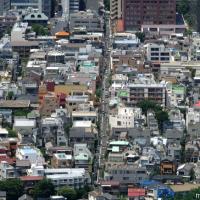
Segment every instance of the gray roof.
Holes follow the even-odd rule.
[[[86,131],[88,130],[82,127],[74,127],[70,129],[70,138],[77,137],[86,138],[90,137],[88,138],[94,138],[94,136],[95,138],[94,133]]]
[[[165,137],[169,139],[179,139],[183,136],[183,132],[176,129],[168,129],[165,134]]]
[[[0,191],[0,197],[6,197],[6,191]]]
[[[26,194],[22,195],[22,196],[17,199],[19,200],[32,200],[34,199],[30,196]]]
[[[29,160],[16,160],[16,167],[30,167],[31,164]]]
[[[42,13],[36,12],[38,13],[31,13],[25,16],[24,19],[25,21],[29,20],[27,21],[36,21],[34,20],[40,21],[44,21],[44,20],[48,21],[48,17],[43,13]]]

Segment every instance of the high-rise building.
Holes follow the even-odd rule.
[[[70,13],[78,12],[79,10],[79,0],[70,0],[69,4],[71,5],[69,5]]]
[[[36,9],[40,10],[39,11],[39,12],[43,12],[46,16],[51,17],[52,15],[52,0],[11,0],[11,8],[15,8],[19,10],[23,10],[28,8],[29,7]]]
[[[124,28],[127,30],[132,30],[141,28],[141,25],[163,25],[176,24],[176,0],[127,0],[123,0],[123,9],[122,13],[124,22]]]
[[[1,16],[7,11],[10,9],[10,0],[0,0],[0,16]]]
[[[110,14],[111,20],[115,20],[123,18],[122,17],[122,0],[110,0]]]

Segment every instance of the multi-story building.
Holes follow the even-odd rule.
[[[10,0],[1,0],[0,3],[0,16],[4,14],[4,13],[10,9]]]
[[[73,32],[74,28],[84,27],[89,32],[103,32],[103,23],[99,16],[90,10],[86,11],[81,11],[76,13],[72,13],[70,16],[70,22],[69,26],[71,32],[72,30]]]
[[[70,13],[78,12],[79,10],[79,0],[69,0],[69,5]]]
[[[171,24],[176,24],[176,0],[164,0],[166,1],[158,0],[154,1],[138,0],[124,0],[123,3],[123,18],[125,29],[128,30],[137,29],[141,27],[141,25],[150,24],[154,24],[161,25],[166,24],[164,25]]]
[[[15,178],[16,176],[15,170],[13,166],[11,165],[6,161],[1,161],[0,166],[0,179],[2,179]]]
[[[17,16],[13,13],[9,11],[7,12],[3,15],[0,15],[0,36],[3,36],[3,33],[7,30],[11,29],[16,22],[17,20]]]
[[[110,92],[111,90],[111,95],[114,94],[114,95],[123,88],[128,94],[126,98],[123,98],[124,103],[126,103],[132,105],[138,105],[136,104],[146,99],[156,102],[161,105],[164,106],[166,105],[166,84],[163,82],[159,82],[159,83],[154,80],[154,76],[151,74],[146,74],[144,75],[140,74],[133,80],[135,81],[129,81],[131,82],[125,84],[121,83],[114,82],[111,87]]]
[[[43,99],[40,106],[40,112],[42,116],[51,116],[51,115],[55,110],[55,109],[59,107],[59,104],[57,96],[53,93],[49,93],[45,95],[44,94]]]
[[[171,55],[170,50],[165,47],[164,44],[157,44],[153,43],[149,43],[145,46],[146,48],[147,59],[148,61],[157,62],[170,62],[170,59]]]
[[[53,156],[51,160],[52,167],[55,168],[63,168],[72,167],[73,161],[72,163],[73,159],[72,161],[72,155],[67,155],[64,153],[56,153],[54,154],[53,155]]]
[[[90,175],[89,174],[85,169],[81,168],[64,168],[62,169],[46,169],[45,168],[44,173],[47,179],[50,179],[55,186],[56,187],[67,186],[72,187],[77,189],[82,188],[87,185],[90,185],[91,183]]]
[[[18,10],[22,10],[26,9],[30,7],[36,9],[40,10],[39,11],[39,12],[43,12],[46,16],[51,17],[52,13],[52,0],[11,0],[11,8],[17,9]]]
[[[115,20],[123,18],[122,17],[122,0],[110,0],[110,12],[111,20]]]
[[[18,148],[16,152],[16,158],[20,160],[26,160],[30,161],[31,164],[35,164],[37,166],[43,166],[45,162],[45,161],[40,150],[38,148],[29,146],[22,146]]]
[[[65,134],[63,126],[63,122],[61,118],[56,118],[50,117],[52,118],[46,118],[42,119],[40,131],[41,131],[41,136],[42,137],[38,138],[38,141],[41,145],[44,141],[44,143],[50,142],[55,145],[66,145],[67,140],[66,142]]]
[[[111,129],[114,128],[133,128],[134,126],[134,119],[135,117],[134,108],[124,107],[118,107],[118,113],[112,114],[109,116],[109,122]]]
[[[127,165],[121,164],[117,165],[116,163],[116,165],[108,167],[105,171],[104,175],[104,179],[108,181],[119,181],[121,185],[135,184],[147,179],[148,179],[148,176],[146,168],[139,167],[134,165]]]

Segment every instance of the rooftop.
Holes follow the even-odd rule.
[[[35,127],[36,125],[36,121],[33,119],[23,119],[19,118],[18,120],[17,117],[14,121],[14,127]]]
[[[54,154],[56,158],[62,160],[63,159],[67,160],[71,160],[72,159],[72,155],[67,155],[64,153],[56,153]]]
[[[0,108],[28,108],[30,105],[30,101],[28,100],[1,100],[0,103]]]

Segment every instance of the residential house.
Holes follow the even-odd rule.
[[[69,168],[73,166],[73,160],[72,155],[67,155],[64,153],[57,153],[53,154],[53,156],[51,160],[51,166],[54,168],[65,168],[69,167]]]
[[[83,188],[85,186],[89,186],[91,183],[90,175],[89,174],[85,169],[81,168],[60,168],[58,169],[46,169],[44,170],[45,176],[46,178],[51,180],[55,187],[68,186],[77,189]]]
[[[29,146],[19,146],[17,149],[16,154],[16,158],[20,160],[29,160],[31,164],[36,164],[38,166],[43,166],[45,163],[45,161],[40,150],[38,148]]]
[[[89,149],[87,148],[87,144],[74,144],[74,156],[75,168],[82,168],[89,169],[90,171],[92,170],[93,156]]]
[[[74,144],[81,143],[87,144],[88,148],[93,152],[94,151],[94,147],[96,139],[97,133],[96,129],[92,128],[77,127],[73,127],[70,129],[69,136],[69,145],[72,147],[74,147]]]
[[[170,159],[166,158],[166,159],[161,160],[160,165],[160,171],[161,175],[171,175],[176,173],[177,168],[177,164],[174,159]]]

